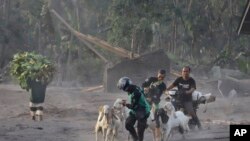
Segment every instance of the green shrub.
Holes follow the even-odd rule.
[[[241,71],[247,74],[249,74],[250,72],[250,66],[249,68],[250,64],[250,61],[247,60],[247,58],[241,58],[243,59],[239,59],[238,62],[238,66]]]
[[[19,82],[19,86],[20,84],[21,88],[26,90],[29,91],[30,87],[28,83],[26,82],[29,80],[39,81],[43,84],[47,84],[52,81],[54,72],[55,72],[55,66],[45,57],[39,54],[37,54],[33,52],[22,52],[14,55],[12,62],[11,60],[10,71],[11,75],[15,77]]]

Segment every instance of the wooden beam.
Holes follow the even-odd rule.
[[[92,47],[91,48],[91,44],[84,40],[80,39],[86,46],[100,58],[102,59],[100,60],[102,60],[106,63],[110,62],[109,61],[95,49]]]
[[[91,88],[84,89],[81,91],[85,93],[86,92],[93,92],[102,90],[104,88],[103,85],[98,85],[100,86],[89,87]]]
[[[250,0],[248,0],[247,5],[246,3],[246,7],[243,14],[239,27],[237,32],[238,34],[239,35],[240,35],[242,27],[245,21],[245,19],[250,7]]]
[[[82,41],[83,40],[85,40],[89,42],[99,46],[107,50],[116,54],[121,57],[126,58],[130,58],[131,56],[138,57],[140,56],[137,54],[130,55],[132,54],[131,52],[124,49],[120,47],[114,47],[105,41],[102,40],[98,38],[94,37],[90,35],[86,35],[81,33],[77,31],[68,24],[55,10],[51,9],[50,12],[54,14],[60,21],[61,22],[73,33],[76,37]]]

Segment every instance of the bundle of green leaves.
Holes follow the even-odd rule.
[[[39,54],[37,54],[33,52],[23,52],[15,54],[13,59],[11,62],[10,69],[11,75],[15,77],[19,82],[19,86],[20,84],[21,88],[26,90],[29,91],[30,87],[28,81],[28,80],[39,81],[43,84],[47,85],[48,84],[52,81],[54,72],[55,72],[55,66],[45,57]]]

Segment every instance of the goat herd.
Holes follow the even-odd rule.
[[[126,132],[128,135],[128,140],[130,140],[130,136],[128,132],[124,130],[125,119],[126,119],[129,113],[129,109],[125,106],[123,106],[121,98],[117,98],[113,105],[114,106],[104,105],[99,107],[99,113],[95,128],[96,141],[98,141],[98,134],[101,132],[103,136],[102,140],[107,141],[111,141],[118,140],[118,132]],[[171,101],[171,96],[169,95],[168,94],[164,101],[162,101],[161,107],[168,117],[168,121],[165,123],[161,122],[160,127],[160,132],[158,136],[156,133],[156,121],[152,120],[154,116],[153,107],[151,110],[149,118],[147,120],[148,129],[152,131],[153,135],[153,141],[168,141],[171,133],[174,130],[179,129],[179,131],[182,135],[184,139],[185,137],[185,133],[188,133],[190,129],[188,123],[191,118],[191,117],[184,114],[183,111],[176,111]],[[211,98],[211,94],[207,94],[203,95],[198,92],[193,94],[193,98],[199,99],[201,97],[205,98],[208,103]]]

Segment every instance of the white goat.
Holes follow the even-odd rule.
[[[161,137],[161,136],[162,126],[163,128],[161,120],[159,120],[160,122],[160,131],[157,130],[156,125],[156,119],[155,119],[153,110],[151,107],[150,115],[148,119],[147,120],[147,124],[149,129],[152,131],[153,135],[153,141],[160,141]]]
[[[121,121],[119,117],[119,116],[116,115],[113,108],[112,108],[110,112],[109,113],[108,117],[109,121],[108,122],[109,126],[107,131],[106,140],[104,141],[114,141],[115,137],[116,139],[118,135],[118,130],[121,125]]]
[[[163,106],[164,111],[168,113],[167,114],[169,118],[167,123],[162,126],[164,126],[163,128],[162,139],[163,141],[167,141],[169,138],[170,134],[174,128],[179,128],[180,133],[184,136],[182,137],[185,138],[184,131],[188,131],[190,130],[188,124],[188,123],[191,118],[190,116],[186,116],[182,111],[175,111],[175,109],[171,102],[169,102],[167,101]]]
[[[113,141],[115,137],[117,137],[118,132],[118,128],[119,128],[121,122],[119,118],[119,117],[114,114],[114,110],[108,105],[104,105],[99,107],[99,113],[95,128],[96,137],[96,141],[98,141],[98,133],[101,132],[102,132],[104,141],[109,141],[111,137],[111,141]]]
[[[117,98],[113,105],[114,111],[116,115],[120,118],[122,125],[122,132],[123,130],[123,126],[124,128],[126,118],[128,117],[129,113],[130,110],[125,106],[121,103],[123,103],[123,100],[121,98]]]
[[[113,105],[114,110],[115,114],[119,116],[121,120],[122,127],[121,129],[123,133],[125,126],[125,122],[127,118],[129,115],[130,110],[125,106],[121,103],[123,103],[123,100],[121,98],[117,98]],[[128,134],[128,141],[130,140],[130,137],[131,139],[129,132]]]
[[[202,93],[198,91],[194,91],[192,94],[192,100],[195,102],[197,102],[197,104],[205,104],[205,108],[203,112],[206,112],[207,108],[207,103],[210,103],[215,101],[216,100],[216,96],[212,95],[211,93],[203,94]]]
[[[98,133],[101,132],[102,132],[104,141],[106,137],[106,133],[108,128],[108,119],[109,107],[110,109],[109,105],[102,105],[104,106],[100,106],[99,109],[99,113],[97,121],[95,126],[96,140],[97,141],[98,141]]]

